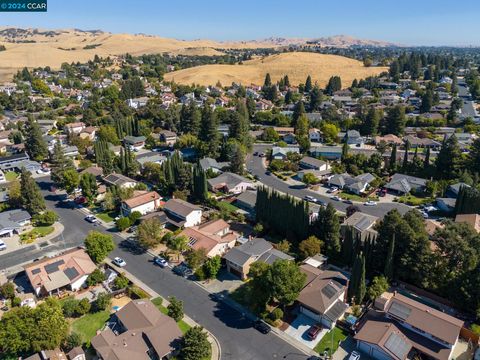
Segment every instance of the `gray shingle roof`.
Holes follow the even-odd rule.
[[[244,177],[234,173],[229,172],[225,172],[217,177],[207,180],[210,185],[210,186],[215,187],[218,185],[225,184],[229,189],[234,187],[243,182],[246,182],[251,183],[251,181]]]

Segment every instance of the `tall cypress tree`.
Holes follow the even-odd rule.
[[[201,167],[201,166],[197,164],[194,167],[192,187],[193,187],[193,194],[195,198],[201,201],[204,201],[208,199],[207,179],[205,173]]]
[[[403,167],[403,171],[406,171],[408,167],[408,154],[410,146],[410,145],[409,141],[406,141],[405,146],[405,150],[403,162],[402,169]]]
[[[387,253],[387,257],[385,261],[385,263],[384,274],[387,279],[392,280],[394,275],[394,267],[393,269],[394,261],[395,241],[395,234],[394,232],[391,239],[390,239]]]
[[[21,170],[21,179],[20,183],[22,203],[23,207],[33,216],[41,212],[46,209],[45,202],[39,187],[32,177],[30,172],[23,167]]]
[[[298,120],[301,116],[305,114],[305,108],[302,100],[299,100],[295,105],[292,116],[292,126],[294,126],[295,127]]]
[[[366,279],[365,258],[366,257],[362,254],[359,255],[360,260],[360,264],[359,268],[360,272],[358,279],[358,285],[355,294],[355,299],[357,304],[361,304],[362,303],[366,293]]]
[[[390,157],[389,168],[391,172],[395,172],[397,165],[397,148],[396,144],[393,144],[392,149],[391,155]]]
[[[308,75],[305,82],[305,92],[310,92],[312,89],[312,80],[310,75]]]
[[[56,184],[60,184],[63,178],[63,174],[66,170],[71,169],[75,169],[72,160],[65,155],[61,144],[57,141],[54,146],[53,152],[51,156],[51,178]]]
[[[204,144],[203,145],[204,155],[214,158],[218,157],[218,150],[220,141],[219,134],[217,130],[217,124],[216,117],[211,108],[208,104],[205,104],[203,108],[202,107],[201,120],[199,138]]]

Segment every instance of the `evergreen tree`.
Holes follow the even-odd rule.
[[[245,169],[245,161],[246,153],[244,148],[242,144],[235,142],[234,142],[231,147],[229,156],[230,166],[230,170],[235,173],[238,174],[242,175],[244,173]]]
[[[21,170],[21,182],[20,180],[22,205],[32,216],[37,214],[41,212],[46,209],[45,202],[39,187],[35,181],[32,177],[30,172],[23,167]]]
[[[392,172],[392,173],[396,171],[397,163],[397,145],[395,144],[393,144],[390,158],[389,165],[390,172]]]
[[[432,106],[433,106],[433,90],[428,89],[424,94],[423,94],[421,103],[420,110],[421,113],[425,113],[430,111]]]
[[[64,172],[69,169],[74,169],[73,161],[69,158],[65,156],[63,149],[59,141],[57,141],[54,146],[52,155],[51,156],[51,177],[52,181],[59,185],[62,181]]]
[[[385,261],[384,274],[387,279],[392,280],[394,275],[394,262],[395,242],[395,233],[393,233],[388,245],[387,257]]]
[[[401,135],[403,133],[406,121],[405,112],[405,107],[401,105],[396,105],[388,110],[388,114],[386,120],[386,128],[385,130],[387,134]]]
[[[428,146],[426,153],[424,161],[424,168],[427,169],[430,167],[430,149]]]
[[[410,145],[409,141],[406,141],[405,146],[405,150],[403,162],[402,168],[404,172],[408,170],[408,154],[410,146]]]
[[[264,87],[270,87],[272,84],[271,77],[269,73],[267,73],[265,77],[264,83]]]
[[[329,203],[326,208],[320,206],[317,219],[314,225],[314,230],[315,234],[318,238],[324,242],[327,255],[333,258],[337,257],[341,249],[340,240],[340,223],[335,209],[331,203]]]
[[[305,86],[304,88],[305,92],[309,93],[312,89],[312,80],[310,75],[308,75],[305,82]]]
[[[352,270],[351,276],[349,284],[347,291],[348,299],[356,304],[361,304],[364,298],[366,292],[365,277],[365,260],[364,255],[361,253],[356,256]]]
[[[347,141],[345,141],[342,146],[341,162],[343,163],[348,159],[349,155],[349,150],[350,148]]]
[[[246,148],[250,149],[252,145],[252,139],[249,132],[250,130],[250,124],[247,110],[244,102],[240,101],[237,105],[236,111],[232,113],[231,122],[229,130],[229,137],[236,140]]]
[[[183,105],[181,109],[180,116],[180,130],[184,133],[190,133],[196,136],[198,135],[200,128],[201,118],[201,114],[199,110],[193,101],[190,101],[187,105]]]
[[[220,140],[219,133],[217,130],[217,124],[216,117],[211,108],[208,104],[205,104],[202,110],[201,117],[201,123],[200,127],[199,138],[203,143],[204,151],[204,155],[214,158],[218,157],[218,151]]]
[[[326,88],[326,92],[331,96],[332,96],[334,92],[341,90],[342,86],[341,82],[341,78],[338,76],[332,76],[329,80]]]
[[[373,108],[370,108],[365,118],[365,120],[362,127],[362,131],[363,135],[375,135],[378,133],[378,129],[381,118],[381,112]]]
[[[355,298],[357,303],[360,304],[363,302],[366,292],[366,275],[365,260],[365,256],[362,254],[360,254],[360,271],[359,282],[356,293],[355,294]]]
[[[25,125],[25,148],[30,158],[36,161],[42,161],[46,159],[48,155],[48,150],[46,142],[43,139],[41,131],[38,123],[34,120],[33,116],[29,115],[27,121]]]
[[[459,174],[460,167],[462,158],[460,148],[456,137],[454,134],[447,139],[444,139],[441,149],[439,152],[435,162],[437,176],[441,179],[452,179],[456,178]]]
[[[310,111],[316,111],[320,107],[322,100],[322,93],[319,87],[317,86],[315,86],[310,93]]]
[[[299,118],[306,113],[304,105],[302,101],[300,99],[295,105],[293,112],[292,119],[292,124],[295,128],[295,126]]]
[[[193,194],[195,198],[201,201],[204,201],[208,199],[207,177],[201,166],[197,164],[194,168],[193,175],[192,183],[193,187]]]

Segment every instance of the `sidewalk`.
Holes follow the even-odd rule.
[[[152,296],[152,299],[159,297],[163,299],[162,304],[167,307],[169,304],[168,300],[162,297],[155,291],[136,277],[124,269],[121,269],[121,272],[131,281],[147,292]],[[221,348],[220,344],[213,334],[211,334],[206,328],[202,328],[208,333],[208,339],[212,346],[212,360],[221,360]],[[185,314],[183,319],[186,323],[192,327],[201,325],[196,322],[187,315]],[[113,265],[111,260],[112,259],[108,258],[103,261],[112,266],[116,269],[118,268],[114,265]]]

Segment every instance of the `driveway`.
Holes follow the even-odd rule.
[[[323,337],[328,331],[326,328],[323,328],[314,341],[310,340],[307,336],[306,332],[307,332],[309,328],[317,323],[316,321],[300,313],[296,318],[284,332],[296,340],[302,343],[311,349],[314,349],[316,345],[320,342]]]

